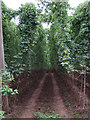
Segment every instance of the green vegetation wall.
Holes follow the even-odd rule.
[[[37,9],[34,4],[30,3],[26,3],[25,5],[21,5],[21,7],[16,11],[13,10],[6,7],[4,3],[2,3],[2,8],[3,28],[3,33],[5,52],[5,60],[8,66],[8,67],[12,73],[17,73],[17,75],[21,73],[25,70],[26,71],[36,70],[43,69],[58,69],[59,71],[72,70],[78,69],[84,67],[87,69],[89,68],[89,36],[89,23],[90,25],[89,18],[89,6],[90,2],[85,2],[77,7],[74,14],[72,16],[68,16],[68,14],[67,10],[70,9],[68,2],[52,2],[44,1],[42,0],[41,2],[45,12],[43,13],[41,9]],[[12,23],[12,19],[18,17],[19,23],[17,26],[13,21]],[[43,28],[42,23],[45,23],[50,24],[50,28],[46,28],[46,29]]]
[[[88,1],[84,2],[84,3],[79,5],[76,10],[72,17],[71,22],[72,20],[71,25],[71,39],[73,43],[71,53],[71,58],[73,58],[71,62],[72,63],[74,64],[74,67],[78,69],[79,67],[79,69],[83,67],[87,69],[88,70],[90,66],[89,59],[90,55],[89,57],[90,46],[89,48],[90,44],[90,34],[89,36],[90,31],[89,26],[90,26],[90,22],[89,18],[90,14],[90,8],[89,10],[90,2]]]
[[[14,10],[7,8],[5,4],[2,2],[2,18],[3,32],[3,38],[4,44],[5,56],[5,60],[8,66],[8,68],[13,70],[14,69],[13,66],[13,62],[15,62],[14,57],[15,56],[18,54],[19,50],[19,43],[20,45],[19,38],[20,38],[19,31],[16,25],[16,24],[11,21],[13,17],[17,16],[16,15]]]
[[[7,8],[5,4],[2,1],[2,9],[3,27],[3,35],[5,51],[5,60],[9,70],[13,73],[19,74],[22,73],[23,70],[27,70],[27,71],[43,69],[44,65],[44,58],[43,41],[45,34],[44,30],[39,20],[40,13],[39,13],[34,4],[29,3],[25,3],[27,4],[21,6],[18,11],[10,10],[12,9]],[[13,21],[12,23],[12,18],[16,18],[14,17],[18,17],[19,21],[19,23],[17,26]]]
[[[18,12],[19,16],[19,24],[18,26],[20,31],[21,39],[21,43],[20,45],[22,57],[22,64],[25,64],[25,69],[30,70],[35,69],[33,70],[38,69],[44,68],[43,67],[43,46],[42,42],[43,44],[44,33],[42,25],[39,22],[39,14],[37,10],[36,9],[35,5],[33,4],[25,3],[27,4],[23,5],[20,7]]]

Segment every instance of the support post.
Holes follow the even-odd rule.
[[[1,9],[1,0],[0,1],[0,71],[3,70],[5,70],[5,65],[4,56],[4,52],[3,39],[2,26],[2,16],[1,12],[2,14]],[[9,112],[8,97],[6,94],[4,97],[3,95],[4,100],[4,104],[5,104],[4,108],[6,112]],[[1,93],[0,98],[0,102],[1,106],[0,104],[0,110],[2,110],[2,94],[0,90],[0,95]],[[0,88],[2,85],[2,76],[0,73]]]

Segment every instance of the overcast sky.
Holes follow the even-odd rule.
[[[37,2],[37,0],[3,0],[4,2],[7,6],[8,7],[16,10],[17,9],[19,8],[21,4],[25,4],[27,2],[31,2],[36,4]],[[71,7],[77,7],[79,4],[84,2],[86,0],[69,0],[69,5],[70,3]]]

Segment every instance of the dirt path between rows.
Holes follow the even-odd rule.
[[[59,114],[61,118],[73,118],[72,113],[72,109],[70,113],[70,110],[66,106],[70,104],[70,102],[67,102],[67,99],[73,100],[72,99],[70,95],[70,94],[69,90],[70,92],[69,85],[67,88],[67,84],[64,80],[62,76],[58,79],[55,75],[54,73],[45,73],[44,77],[39,81],[39,85],[38,88],[34,89],[34,92],[33,90],[32,95],[30,94],[33,89],[34,88],[30,88],[31,90],[27,91],[28,93],[28,95],[25,95],[27,96],[22,98],[24,99],[20,105],[16,106],[16,111],[13,111],[13,112],[9,118],[37,118],[38,116],[36,112],[39,112],[44,115],[48,113],[48,114],[52,115],[50,114],[56,113],[54,114]]]
[[[24,105],[21,109],[20,114],[16,117],[21,118],[32,118],[37,116],[36,112],[40,112],[41,114],[52,113],[53,110],[55,113],[60,115],[60,117],[68,118],[71,116],[67,113],[67,109],[65,107],[61,97],[60,98],[59,89],[58,87],[53,73],[49,74],[47,72],[41,81],[37,89],[36,89],[31,97],[26,104],[27,105]]]
[[[17,106],[16,111],[12,116],[15,118],[36,118],[37,116],[36,112],[41,112],[39,113],[44,114],[48,113],[52,114],[53,111],[55,114],[59,114],[61,116],[59,117],[65,118],[69,118],[71,117],[68,113],[66,108],[60,95],[58,86],[54,77],[54,74],[52,73],[45,73],[44,77],[42,79],[39,84],[38,88],[34,91],[31,97],[29,99],[29,95],[27,96],[28,98],[23,98],[27,101],[24,101],[21,105]],[[26,100],[27,99],[29,100]]]
[[[54,93],[55,91],[54,95],[55,93],[54,100],[54,104],[55,108],[54,108],[57,113],[58,111],[58,115],[59,113],[62,118],[64,117],[68,118],[72,117],[69,115],[65,106],[59,93],[59,89],[55,79],[54,76],[53,72],[51,75],[52,75],[52,79],[54,87]]]
[[[21,114],[21,115],[17,117],[21,118],[33,118],[33,117],[35,113],[35,111],[36,107],[35,109],[36,104],[36,100],[37,100],[39,96],[43,86],[45,80],[46,74],[45,75],[39,85],[39,86],[34,92],[30,100],[28,100],[27,104],[24,109],[24,110]],[[28,98],[27,97],[27,99],[28,99]]]

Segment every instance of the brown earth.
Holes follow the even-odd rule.
[[[7,118],[37,118],[38,116],[37,112],[39,112],[44,115],[48,113],[48,115],[54,114],[59,114],[61,118],[88,118],[87,108],[88,108],[86,104],[86,110],[82,110],[82,105],[79,100],[79,103],[78,101],[78,97],[72,89],[72,88],[68,82],[71,79],[67,76],[69,75],[63,74],[57,75],[56,73],[50,72],[49,73],[45,72],[43,77],[41,77],[41,78],[34,74],[34,82],[30,79],[26,80],[27,82],[28,80],[30,84],[33,83],[32,86],[28,87],[27,91],[25,91],[23,95],[19,97],[18,104],[13,106],[13,111],[9,114],[6,115]],[[35,82],[35,77],[38,80],[36,81]],[[25,82],[25,76],[24,78],[23,78]]]

